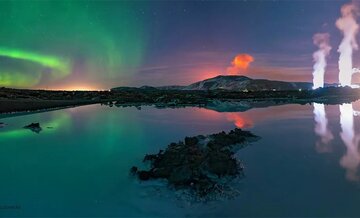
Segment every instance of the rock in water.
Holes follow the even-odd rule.
[[[32,123],[28,125],[23,127],[23,128],[28,129],[36,133],[40,133],[42,130],[42,129],[39,123]]]
[[[0,128],[2,128],[6,126],[6,124],[1,122],[0,123]]]
[[[241,174],[243,170],[239,162],[234,156],[235,152],[239,149],[244,147],[250,142],[258,141],[259,137],[254,135],[250,132],[239,129],[234,129],[228,133],[222,132],[206,136],[201,135],[193,137],[186,137],[184,142],[171,143],[165,151],[160,150],[158,154],[145,155],[144,162],[150,162],[150,170],[140,170],[136,167],[131,168],[131,172],[136,175],[141,180],[146,181],[152,179],[166,179],[168,183],[177,189],[188,189],[198,197],[202,198],[215,193],[219,193],[224,194],[224,190],[228,188],[227,183]]]

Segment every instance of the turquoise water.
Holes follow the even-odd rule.
[[[360,102],[350,105],[336,106],[310,105],[288,105],[257,109],[235,113],[221,113],[205,109],[194,108],[174,109],[157,109],[150,107],[143,107],[141,111],[134,108],[119,108],[94,105],[20,116],[1,118],[0,121],[9,125],[0,129],[0,216],[135,216],[139,217],[160,216],[166,217],[181,216],[219,217],[230,216],[348,216],[359,217],[360,187],[359,176],[360,154],[359,150],[360,132],[360,118],[356,112],[360,107]],[[181,140],[186,136],[212,133],[231,130],[236,126],[246,128],[263,138],[242,150],[237,154],[245,166],[245,178],[235,181],[233,185],[240,191],[240,195],[235,199],[210,202],[206,204],[189,202],[179,197],[179,193],[168,188],[163,181],[140,183],[129,175],[129,169],[135,165],[140,165],[145,154],[157,152],[171,142]],[[33,122],[40,122],[43,130],[37,134],[21,127]],[[19,206],[15,209],[4,208],[13,205]]]

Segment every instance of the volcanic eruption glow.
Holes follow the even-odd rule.
[[[341,11],[342,16],[336,22],[336,26],[343,34],[343,38],[338,50],[340,54],[339,61],[339,82],[341,86],[351,86],[351,83],[353,71],[352,59],[353,51],[358,49],[358,45],[356,41],[356,36],[360,27],[356,21],[356,19],[359,13],[359,10],[356,4],[353,1],[352,3],[346,4],[342,6]]]
[[[227,73],[230,75],[237,75],[245,72],[248,68],[251,63],[255,60],[254,57],[248,54],[238,54],[234,59],[231,64],[232,64],[231,66],[227,68]]]
[[[321,88],[324,87],[324,77],[326,65],[327,65],[326,58],[329,54],[331,49],[331,45],[330,47],[329,42],[330,35],[327,33],[318,33],[314,35],[313,39],[313,43],[320,48],[315,52],[314,51],[313,58],[315,63],[313,67],[313,89]]]

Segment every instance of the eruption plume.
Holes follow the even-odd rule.
[[[315,63],[313,67],[313,89],[324,87],[324,79],[325,69],[327,64],[326,60],[326,56],[328,56],[332,47],[329,45],[329,41],[330,35],[327,33],[318,33],[314,35],[313,39],[313,43],[320,48],[315,52],[314,51],[313,58]]]
[[[251,55],[247,54],[238,54],[234,59],[231,64],[233,65],[227,68],[227,73],[230,75],[237,75],[245,72],[249,66],[254,60],[254,59]]]
[[[351,86],[351,81],[353,72],[352,59],[353,50],[358,50],[358,45],[356,41],[356,36],[360,27],[356,21],[357,15],[358,17],[359,11],[358,7],[353,1],[352,3],[346,4],[342,6],[341,11],[342,16],[336,22],[336,26],[343,34],[343,39],[338,49],[339,54],[340,52],[339,63],[339,81],[341,86]]]

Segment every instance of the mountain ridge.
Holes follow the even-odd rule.
[[[231,75],[221,75],[200,81],[199,81],[186,86],[178,86],[178,85],[154,87],[150,86],[143,86],[139,89],[151,89],[155,88],[161,90],[200,90],[204,91],[209,90],[217,90],[240,91],[271,91],[275,90],[278,91],[306,89],[312,89],[313,84],[309,82],[292,82],[272,80],[262,79],[253,79],[249,77],[245,76]],[[114,90],[122,89],[122,87],[119,87],[111,89]],[[326,86],[330,86],[327,83]]]

